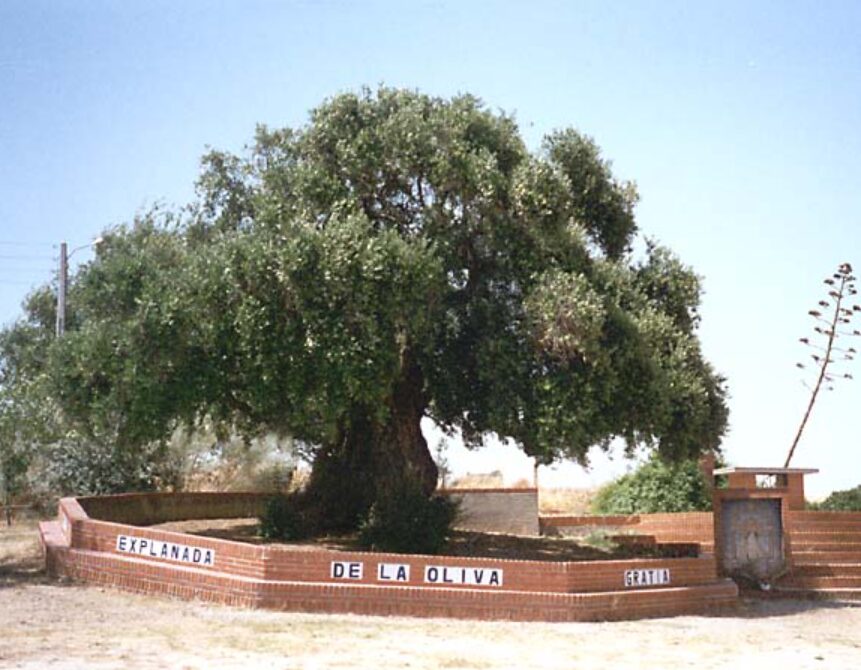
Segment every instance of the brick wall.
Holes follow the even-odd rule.
[[[861,565],[861,512],[837,511],[813,511],[789,510],[784,513],[785,547],[786,559],[790,570],[810,560],[824,564],[832,563]]]
[[[540,518],[541,527],[543,532],[557,531],[566,534],[586,534],[600,530],[651,536],[659,543],[695,543],[700,545],[702,553],[712,553],[714,549],[714,517],[712,512],[692,512],[687,513],[618,515],[611,516],[589,515],[547,515]]]
[[[785,545],[788,573],[780,578],[774,588],[777,593],[785,592],[795,597],[813,597],[818,599],[861,600],[861,512],[813,511],[789,510],[784,515]]]
[[[108,501],[63,499],[57,521],[44,523],[40,529],[49,573],[140,592],[164,594],[243,606],[314,612],[343,612],[467,618],[531,620],[588,620],[674,614],[734,603],[737,591],[733,582],[717,579],[713,557],[589,562],[550,562],[344,552],[283,545],[257,546],[90,518],[84,507],[118,518],[135,518],[145,525],[153,520],[140,516],[149,509],[160,519],[201,502],[181,499],[169,505],[163,495],[146,502],[135,496],[111,497]],[[668,584],[652,581],[665,574]]]
[[[460,503],[460,513],[455,526],[467,530],[502,533],[516,535],[536,536],[540,533],[538,510],[538,492],[536,488],[522,489],[512,489],[445,489],[441,493]]]
[[[221,573],[204,574],[196,570],[179,570],[138,560],[66,550],[54,553],[58,569],[73,579],[148,594],[159,594],[245,607],[257,607],[285,611],[459,618],[468,619],[535,621],[580,621],[628,619],[650,616],[664,616],[703,611],[734,604],[737,594],[736,586],[728,580],[712,581],[699,585],[658,589],[577,593],[494,591],[470,589],[403,587],[386,587],[373,585],[249,580]]]
[[[179,493],[136,493],[94,497],[83,497],[76,499],[87,515],[97,519],[137,525],[148,525],[188,519],[219,519],[256,517],[262,513],[271,494],[244,492],[216,493],[209,492],[183,492]]]

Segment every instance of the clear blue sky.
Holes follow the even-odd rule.
[[[532,147],[551,129],[572,125],[596,138],[620,177],[636,180],[642,197],[637,216],[642,231],[671,247],[703,277],[705,288],[701,334],[708,357],[729,379],[733,428],[724,444],[729,461],[739,465],[780,465],[807,400],[794,364],[804,353],[797,340],[811,331],[807,311],[820,297],[821,280],[843,260],[861,265],[861,5],[856,2],[503,2],[191,1],[5,0],[0,6],[0,323],[14,320],[29,286],[51,279],[60,239],[80,246],[154,202],[180,205],[191,198],[200,156],[208,146],[238,151],[252,138],[255,124],[299,125],[324,97],[365,85],[406,86],[439,96],[471,91],[492,107],[514,113]],[[858,380],[842,385],[818,406],[793,464],[820,467],[808,486],[813,495],[861,484],[858,414],[861,409],[861,369],[856,365]],[[625,465],[598,459],[588,481],[598,481]],[[479,464],[455,455],[462,468],[496,468],[492,455]],[[553,480],[586,481],[573,470],[562,470]],[[504,464],[528,474],[528,467],[506,454]],[[84,249],[73,260],[87,260]]]

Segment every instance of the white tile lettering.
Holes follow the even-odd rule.
[[[118,534],[116,542],[116,552],[131,554],[152,558],[157,558],[206,566],[213,566],[215,559],[215,551],[209,548],[189,546],[147,538],[142,538]]]
[[[670,584],[670,570],[666,568],[657,568],[653,569],[636,569],[624,571],[624,586],[627,588],[635,588]]]
[[[363,562],[349,562],[333,561],[331,564],[331,579],[338,579],[361,580],[363,577]]]
[[[501,587],[503,583],[503,570],[497,568],[475,567],[435,566],[426,566],[424,583],[433,584],[459,586],[490,586]]]
[[[377,577],[378,581],[409,582],[410,576],[410,566],[407,564],[398,564],[378,563]]]

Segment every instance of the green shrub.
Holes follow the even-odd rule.
[[[861,485],[854,488],[846,490],[832,492],[827,498],[820,503],[809,506],[813,509],[828,511],[861,511]]]
[[[144,445],[134,449],[124,447],[116,443],[88,439],[76,434],[71,434],[45,447],[42,460],[34,464],[40,477],[55,494],[66,495],[103,495],[115,493],[153,491],[163,488],[169,488],[175,479],[174,468],[164,449],[157,444]]]
[[[361,546],[375,550],[398,553],[438,554],[447,542],[457,514],[457,504],[441,496],[427,497],[419,488],[405,484],[389,494],[378,498],[361,524],[359,538]]]
[[[276,495],[269,499],[263,513],[259,518],[258,532],[261,537],[272,540],[297,540],[308,536],[308,526],[303,514],[297,505],[296,500],[286,495]]]
[[[707,511],[713,507],[707,481],[697,461],[687,461],[671,464],[654,457],[637,470],[606,485],[599,490],[592,502],[592,512],[599,514],[620,514]]]

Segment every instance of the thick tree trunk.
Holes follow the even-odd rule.
[[[375,479],[378,485],[389,490],[405,481],[415,484],[429,497],[437,486],[438,470],[421,431],[420,422],[425,412],[426,404],[423,387],[424,381],[421,369],[408,350],[402,357],[402,374],[395,386],[389,402],[389,418],[375,443],[374,462]]]
[[[301,498],[311,531],[346,531],[355,529],[364,514],[373,502],[373,473],[369,466],[373,449],[373,427],[365,412],[357,408],[345,421],[333,443],[325,446],[317,455],[312,467],[311,478]]]
[[[373,413],[358,405],[345,420],[334,443],[321,451],[313,465],[312,476],[306,491],[306,503],[314,516],[313,525],[324,531],[341,531],[354,529],[376,499],[396,492],[405,485],[418,487],[429,497],[437,485],[438,471],[421,431],[420,422],[426,406],[423,391],[423,378],[420,367],[406,350],[402,356],[401,375],[393,387],[388,403],[386,420],[382,422],[372,420]]]

